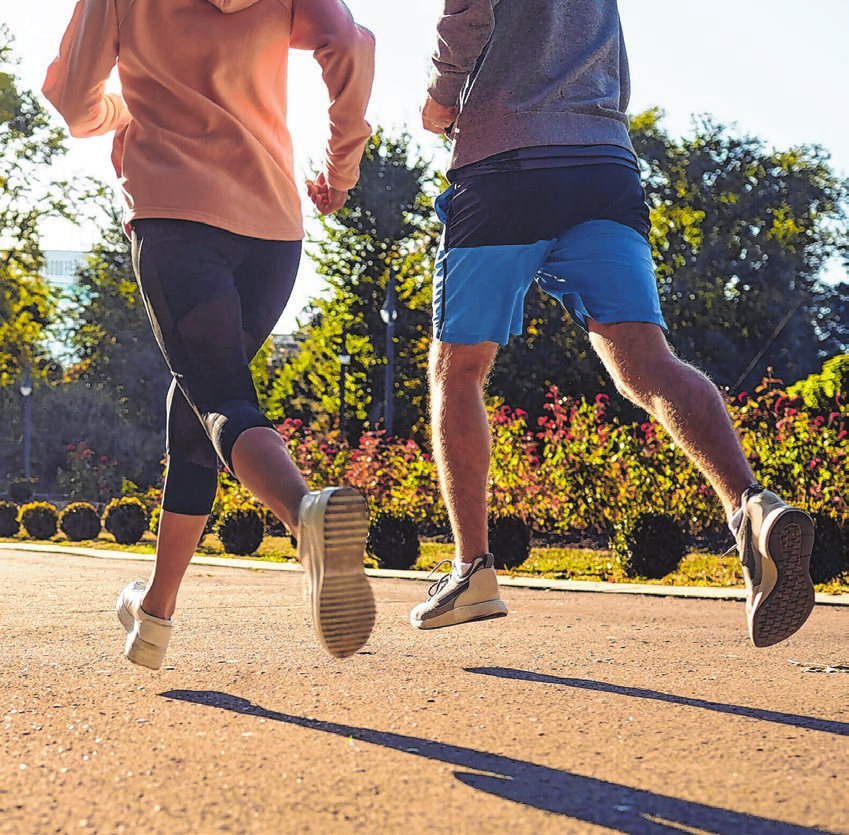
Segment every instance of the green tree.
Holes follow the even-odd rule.
[[[11,35],[5,26],[0,25],[0,385],[6,386],[21,378],[25,364],[29,364],[34,377],[42,376],[52,369],[45,330],[54,309],[54,301],[48,288],[40,276],[44,262],[38,235],[39,222],[47,215],[68,214],[73,189],[65,182],[48,182],[46,174],[55,159],[65,153],[62,131],[50,125],[48,117],[35,95],[30,91],[21,89],[14,73],[15,65]]]
[[[387,329],[381,317],[391,275],[395,277],[397,298],[397,319],[395,324],[394,435],[408,437],[426,432],[427,391],[426,370],[430,333],[431,273],[439,227],[432,210],[432,199],[442,181],[413,150],[407,133],[393,139],[379,129],[367,145],[361,165],[361,178],[343,210],[322,221],[324,236],[311,242],[311,255],[329,284],[329,296],[316,299],[307,312],[307,321],[302,330],[300,350],[276,378],[269,404],[273,418],[299,418],[321,430],[339,427],[340,354],[351,355],[346,377],[345,410],[347,435],[355,440],[366,426],[378,428],[382,414],[387,348]]]
[[[757,137],[739,136],[707,117],[697,121],[692,137],[674,141],[659,127],[660,112],[652,109],[631,121],[634,146],[645,168],[646,189],[652,213],[652,243],[663,312],[670,329],[670,340],[680,355],[703,368],[722,386],[745,385],[761,379],[769,365],[778,377],[790,383],[818,370],[824,358],[846,351],[849,332],[849,285],[828,286],[820,279],[821,269],[830,256],[849,252],[849,230],[846,213],[848,186],[831,171],[826,151],[815,145],[770,152]]]

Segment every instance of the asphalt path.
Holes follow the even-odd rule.
[[[299,572],[191,565],[184,585],[166,664],[158,673],[133,666],[122,657],[123,634],[113,610],[117,593],[129,580],[148,575],[149,562],[7,549],[0,551],[0,705],[4,750],[0,768],[0,833],[168,833],[570,833],[795,835],[849,831],[849,607],[818,604],[800,633],[777,647],[757,650],[748,643],[742,602],[505,587],[509,618],[432,632],[417,632],[408,626],[408,611],[426,593],[426,584],[405,579],[374,577],[379,622],[365,650],[340,663],[323,653],[311,630]]]

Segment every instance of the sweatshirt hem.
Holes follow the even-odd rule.
[[[182,220],[197,222],[228,231],[241,236],[263,240],[278,241],[299,241],[304,239],[304,230],[302,224],[273,228],[267,227],[257,227],[227,218],[210,215],[206,213],[180,209],[147,207],[124,211],[124,225],[127,230],[134,219],[159,219]]]
[[[498,120],[467,126],[459,119],[448,168],[452,170],[473,163],[502,152],[525,148],[553,145],[617,145],[635,154],[628,131],[627,118],[620,114],[604,115],[573,113],[525,112],[508,115]]]

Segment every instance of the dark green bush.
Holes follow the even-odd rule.
[[[35,479],[24,479],[22,478],[12,481],[9,487],[9,493],[13,501],[20,503],[28,502],[33,497],[35,490]]]
[[[51,539],[56,534],[58,527],[58,512],[55,506],[47,502],[38,501],[25,504],[20,508],[20,523],[29,537],[41,540]]]
[[[134,544],[141,540],[148,527],[148,515],[144,504],[138,499],[134,497],[123,497],[114,499],[108,503],[104,511],[103,522],[106,529],[115,539],[120,544]]]
[[[815,537],[810,564],[810,573],[812,581],[816,584],[824,584],[836,579],[849,567],[847,560],[845,532],[841,523],[833,514],[825,513],[816,513],[812,515],[815,528]]]
[[[421,551],[419,539],[418,525],[413,517],[396,513],[379,512],[371,519],[366,546],[367,553],[376,559],[381,568],[396,570],[410,570],[419,558]]]
[[[6,501],[0,501],[0,537],[13,537],[20,531],[19,512],[19,508],[15,503]]]
[[[614,534],[610,542],[616,561],[628,577],[643,577],[651,579],[661,579],[676,569],[685,554],[686,548],[686,536],[680,524],[672,517],[664,514],[648,513],[630,519],[626,518],[614,526]]]
[[[217,534],[226,553],[237,555],[248,555],[253,553],[258,549],[262,542],[264,534],[264,523],[261,515],[255,508],[242,508],[221,515],[217,528]]]
[[[509,569],[517,567],[526,561],[530,555],[531,547],[531,528],[519,517],[509,515],[490,519],[488,532],[489,546],[494,558],[496,568]]]
[[[82,501],[69,504],[62,510],[59,516],[59,528],[70,540],[75,542],[96,539],[101,530],[101,520],[96,508],[91,503]]]

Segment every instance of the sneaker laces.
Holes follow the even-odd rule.
[[[428,593],[428,598],[435,596],[451,579],[453,568],[453,560],[449,559],[443,559],[433,567],[428,575],[427,579],[430,579],[443,565],[448,564],[452,566],[452,570],[450,570],[429,586]]]

